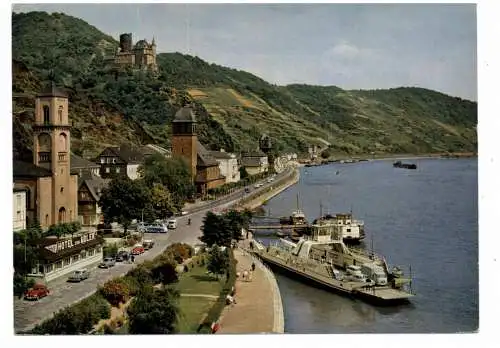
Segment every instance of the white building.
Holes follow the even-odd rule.
[[[101,261],[103,257],[103,252],[102,247],[105,241],[95,232],[86,232],[74,237],[61,238],[49,237],[43,240],[39,245],[39,249],[40,257],[39,262],[28,276],[43,279],[47,282],[68,274],[79,269],[88,267]]]
[[[27,228],[26,223],[26,190],[22,189],[18,189],[14,188],[13,191],[13,231],[19,231]]]
[[[240,180],[240,174],[239,169],[238,160],[235,154],[225,152],[222,148],[221,151],[210,151],[210,154],[215,158],[219,165],[220,172],[223,177],[224,175],[226,179],[226,183],[237,182]]]
[[[241,160],[241,164],[245,169],[249,175],[254,175],[262,173],[267,172],[269,168],[269,164],[267,155],[259,151],[255,151],[257,152],[252,152],[242,153]]]

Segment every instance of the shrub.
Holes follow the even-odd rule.
[[[65,308],[58,312],[50,319],[45,321],[33,329],[31,333],[38,334],[83,334],[88,333],[97,322],[101,319],[106,319],[110,317],[110,305],[98,292],[73,306]]]
[[[157,265],[152,271],[152,277],[155,284],[161,283],[165,285],[173,283],[178,281],[178,275],[176,269],[176,265],[169,262]]]
[[[103,251],[104,257],[109,256],[116,255],[118,252],[118,246],[115,242],[114,244],[104,246],[103,249]]]
[[[121,303],[127,302],[130,296],[130,290],[126,281],[122,278],[115,278],[105,283],[101,290],[102,295],[112,306],[117,306]]]
[[[181,263],[187,259],[191,258],[192,257],[194,253],[194,249],[190,245],[183,243],[177,243],[170,245],[166,250],[167,253],[171,253],[176,262]]]

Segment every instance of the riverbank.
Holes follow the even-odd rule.
[[[270,199],[274,197],[282,192],[299,181],[300,175],[299,166],[294,166],[293,170],[291,171],[290,175],[284,178],[279,182],[269,188],[268,191],[260,193],[257,197],[251,197],[248,201],[244,201],[241,206],[245,209],[253,210],[261,206]]]

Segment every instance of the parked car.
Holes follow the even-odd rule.
[[[145,248],[142,246],[138,246],[133,248],[131,253],[133,254],[131,255],[139,255],[145,252]]]
[[[250,192],[250,188],[248,187],[245,188],[245,193],[249,193]]]
[[[167,228],[170,229],[176,229],[177,225],[177,220],[175,219],[169,219],[167,222]]]
[[[48,295],[49,295],[50,292],[46,285],[42,284],[35,284],[33,287],[25,291],[24,295],[24,299],[29,300],[38,300]]]
[[[98,267],[101,268],[105,268],[107,269],[111,267],[115,266],[115,258],[109,257],[105,257],[101,263],[100,263]]]
[[[148,250],[153,248],[155,243],[154,240],[144,240],[142,244],[144,249],[144,250]]]
[[[127,261],[129,257],[129,252],[124,250],[120,250],[122,251],[119,251],[116,257],[116,262],[120,262]]]
[[[79,282],[89,278],[90,274],[90,272],[86,269],[81,269],[75,271],[69,276],[68,281],[73,282]]]

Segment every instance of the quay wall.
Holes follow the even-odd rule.
[[[284,333],[284,311],[281,296],[277,282],[274,274],[269,267],[258,258],[251,254],[243,250],[242,249],[243,254],[251,258],[255,265],[261,269],[264,273],[267,279],[271,286],[273,299],[273,333]]]

